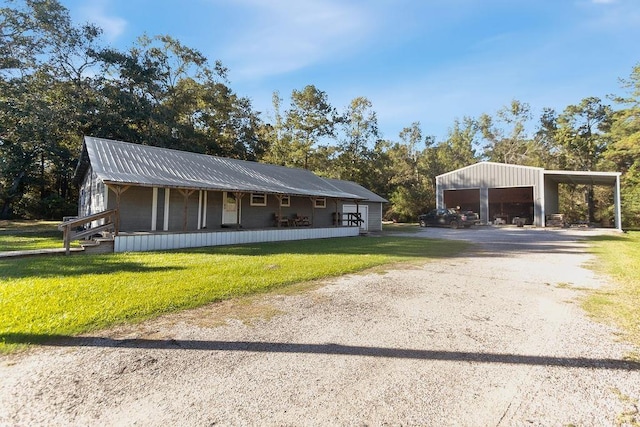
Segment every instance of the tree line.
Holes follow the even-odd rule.
[[[390,200],[385,216],[389,219],[410,220],[435,205],[435,176],[483,160],[553,169],[588,170],[612,170],[622,172],[623,223],[627,226],[640,226],[640,64],[634,67],[629,78],[621,82],[626,95],[609,98],[615,108],[597,97],[588,97],[560,112],[545,108],[539,117],[534,117],[529,104],[515,99],[495,113],[455,119],[443,141],[434,138],[416,122],[408,124],[394,140],[381,137],[374,105],[364,96],[353,99],[342,111],[330,103],[328,94],[312,85],[294,91],[285,99],[277,92],[272,96],[273,114],[269,118],[254,109],[249,98],[233,92],[227,77],[228,71],[220,61],[210,62],[205,56],[170,36],[140,37],[128,50],[120,51],[101,44],[101,29],[94,24],[74,25],[67,10],[55,0],[8,0],[0,12],[0,218],[59,218],[77,213],[77,188],[71,181],[80,153],[83,134],[202,153],[308,169],[322,176],[355,181]],[[576,220],[603,221],[613,216],[611,189],[573,185],[562,186],[561,210]]]

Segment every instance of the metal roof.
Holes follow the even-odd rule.
[[[343,191],[360,196],[363,199],[367,201],[374,202],[386,203],[389,201],[360,185],[355,182],[328,178],[322,178],[326,181]]]
[[[455,170],[438,175],[436,178],[459,173],[466,170],[471,169],[480,168],[484,166],[491,166],[495,168],[500,168],[520,170],[543,170],[542,168],[512,164],[508,164],[495,162],[486,161],[482,161],[477,163],[466,166]]]
[[[462,168],[439,175],[436,177],[439,181],[446,177],[450,177],[456,175],[460,175],[466,171],[480,169],[482,174],[490,174],[492,179],[497,176],[504,177],[504,174],[498,173],[507,170],[515,172],[531,171],[537,173],[541,171],[546,179],[561,183],[596,185],[616,185],[616,179],[620,178],[621,172],[580,171],[547,170],[537,167],[508,164],[483,161]],[[490,178],[486,176],[481,176],[482,182],[492,182]]]
[[[611,186],[616,185],[616,181],[621,176],[621,172],[609,172],[587,171],[570,171],[546,170],[544,172],[545,177],[553,181],[561,183]]]
[[[225,191],[258,192],[303,196],[363,200],[368,198],[362,196],[364,188],[356,192],[356,183],[342,186],[319,177],[307,170],[213,156],[93,137],[85,136],[82,156],[75,176],[80,179],[90,166],[99,179],[108,184],[122,184],[142,186]]]

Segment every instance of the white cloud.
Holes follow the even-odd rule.
[[[234,4],[241,4],[244,9],[241,15],[247,18],[241,22],[234,22],[233,35],[241,35],[231,41],[227,47],[224,57],[231,61],[235,74],[245,78],[256,78],[298,70],[328,57],[335,59],[360,43],[371,30],[373,20],[367,9],[339,1],[312,0],[301,2],[297,0],[275,0],[271,1],[253,0],[243,0]]]
[[[127,25],[127,21],[120,17],[110,15],[107,11],[107,2],[101,0],[89,2],[80,7],[79,11],[85,21],[94,23],[103,29],[105,38],[109,41],[112,42],[125,32]]]
[[[616,0],[592,0],[592,3],[597,4],[611,4],[616,3]]]

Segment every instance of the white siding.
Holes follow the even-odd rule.
[[[369,206],[368,219],[368,231],[382,231],[382,203],[365,203]]]
[[[334,227],[330,228],[300,228],[257,230],[244,230],[224,232],[165,233],[161,234],[121,234],[115,237],[114,246],[114,252],[150,251],[198,247],[242,244],[275,241],[298,240],[341,237],[351,237],[359,235],[359,227]]]
[[[78,216],[88,216],[106,210],[106,203],[105,199],[106,187],[104,184],[90,168],[86,174],[80,188],[80,199],[78,209]]]

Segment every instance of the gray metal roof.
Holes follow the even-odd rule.
[[[472,187],[485,186],[493,187],[525,185],[531,185],[540,173],[547,179],[555,182],[576,184],[615,185],[620,176],[620,172],[579,171],[546,170],[542,168],[484,161],[436,176],[437,181],[443,185],[453,187],[457,185],[471,185]]]
[[[232,159],[143,145],[85,136],[84,141],[83,153],[76,175],[84,175],[90,164],[93,171],[104,183],[206,190],[253,192],[360,200],[367,199],[362,191],[351,185],[340,186],[319,177],[307,170]]]
[[[361,197],[364,201],[386,203],[389,201],[360,185],[355,182],[335,179],[323,178],[323,179],[339,189],[339,190],[354,194]]]
[[[620,178],[621,174],[620,172],[579,171],[570,171],[548,170],[544,171],[545,178],[556,182],[573,184],[594,185],[611,186],[616,185],[616,181]]]

